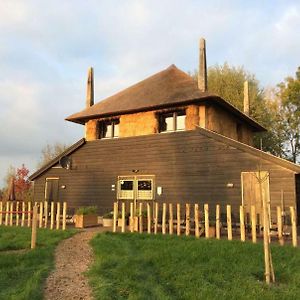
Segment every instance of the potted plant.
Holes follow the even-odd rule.
[[[103,215],[103,227],[112,227],[113,225],[113,212],[109,212]]]
[[[95,206],[88,206],[86,207],[81,207],[76,210],[75,215],[75,227],[78,228],[83,228],[87,227],[96,226],[98,225],[97,214],[97,207]]]

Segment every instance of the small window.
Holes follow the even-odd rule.
[[[176,111],[174,112],[168,113],[164,113],[160,115],[160,132],[167,132],[180,131],[185,130],[185,122],[186,116],[185,111]]]
[[[117,119],[113,120],[105,121],[101,121],[99,125],[100,127],[100,139],[109,138],[115,138],[119,137],[119,120]]]

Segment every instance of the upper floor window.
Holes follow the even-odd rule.
[[[112,119],[114,120],[102,121],[99,123],[100,129],[100,138],[115,138],[119,137],[119,120],[117,119]]]
[[[185,123],[186,115],[184,110],[180,111],[177,111],[168,113],[164,113],[160,114],[160,118],[159,131],[162,132],[182,131],[185,130]]]

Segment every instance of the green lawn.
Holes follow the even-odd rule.
[[[24,299],[42,299],[43,284],[49,272],[53,268],[54,262],[54,249],[60,240],[70,237],[75,231],[51,231],[47,229],[38,229],[37,238],[37,248],[34,250],[30,250],[31,228],[7,227],[0,226],[0,299],[10,300],[14,299],[19,300]]]
[[[91,242],[96,256],[96,260],[88,273],[94,293],[96,299],[247,299],[300,299],[300,250],[287,246],[272,246],[272,253],[277,283],[269,287],[263,282],[264,277],[263,252],[262,244],[253,244],[249,242],[244,243],[237,241],[195,239],[191,237],[161,236],[132,234],[117,234],[108,233],[97,235]]]

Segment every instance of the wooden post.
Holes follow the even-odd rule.
[[[200,237],[199,224],[199,209],[198,204],[196,204],[194,205],[194,209],[195,225],[195,237],[198,238]]]
[[[8,226],[9,210],[9,206],[10,207],[8,200],[6,203],[6,207],[5,220],[5,226]]]
[[[159,209],[159,205],[156,201],[155,206],[155,211],[154,226],[154,234],[157,234],[158,226],[158,215]]]
[[[116,232],[117,230],[118,213],[118,203],[116,202],[114,202],[114,206],[113,221],[113,232]]]
[[[33,214],[32,223],[32,227],[31,244],[31,249],[34,249],[36,246],[37,230],[37,211],[38,209],[36,205],[33,208]]]
[[[209,238],[209,208],[208,204],[205,204],[204,206],[205,222],[205,237],[208,238]]]
[[[169,234],[173,234],[173,204],[171,203],[169,203]]]
[[[186,206],[186,236],[189,236],[190,234],[190,204],[187,203]]]
[[[14,204],[12,201],[10,204],[10,226],[13,226],[13,216]]]
[[[66,217],[67,207],[67,203],[65,202],[63,202],[63,217],[62,230],[65,230],[66,228]]]
[[[43,224],[43,202],[40,202],[39,217],[39,228],[42,228]]]
[[[147,231],[149,235],[151,232],[151,210],[150,203],[147,203]]]
[[[130,205],[130,213],[129,224],[130,232],[133,233],[134,229],[134,209],[133,202],[131,202]]]
[[[232,226],[231,211],[231,205],[227,205],[227,226],[228,240],[232,240]]]
[[[57,202],[57,206],[56,219],[56,229],[58,230],[60,227],[60,202]]]
[[[124,233],[125,231],[125,204],[126,203],[122,202],[122,221],[121,232]]]
[[[243,241],[244,243],[245,239],[245,221],[244,210],[243,206],[240,206],[240,229],[241,241]]]
[[[277,223],[278,237],[279,243],[280,245],[284,245],[283,233],[282,216],[282,211],[280,206],[277,206]]]
[[[22,205],[22,216],[21,223],[21,227],[24,227],[25,221],[25,216],[26,204],[23,200]]]
[[[177,207],[177,235],[180,236],[181,232],[181,222],[180,209],[180,205],[178,202]]]
[[[139,204],[139,232],[142,233],[143,233],[143,213],[142,215],[143,208],[143,204],[141,201]]]
[[[28,212],[27,219],[27,226],[30,227],[31,225],[31,202],[28,202],[27,207]]]
[[[19,201],[17,201],[16,204],[16,226],[19,226],[19,212],[18,214],[19,210]]]
[[[47,228],[48,224],[48,201],[45,201],[44,204],[44,228]]]
[[[54,227],[54,203],[52,200],[51,204],[50,213],[50,229],[52,230]]]
[[[216,206],[216,238],[219,239],[220,239],[220,206],[218,203]]]
[[[255,243],[257,242],[256,233],[256,211],[255,206],[252,205],[251,208],[251,226],[252,238],[252,242]]]
[[[163,207],[162,222],[162,234],[166,234],[166,203],[163,203]]]
[[[3,203],[4,202],[0,201],[0,225],[2,225],[2,215],[3,207]]]
[[[297,247],[297,228],[296,219],[295,208],[291,206],[290,209],[291,218],[292,230],[292,243],[294,247]]]

